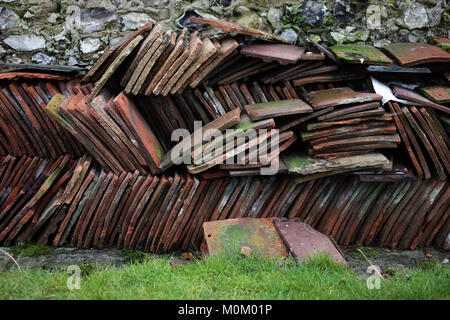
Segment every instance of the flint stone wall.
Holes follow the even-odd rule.
[[[189,25],[188,18],[193,15],[223,19],[247,25],[280,35],[292,42],[301,45],[304,40],[302,36],[306,34],[318,42],[327,44],[344,43],[364,43],[382,46],[392,42],[426,42],[429,36],[450,37],[450,0],[308,0],[300,1],[268,0],[101,0],[0,0],[0,61],[10,63],[64,64],[82,66],[92,65],[106,49],[124,36],[151,20],[162,23],[173,29],[187,26],[202,33],[217,34],[217,29],[202,29],[202,25]]]

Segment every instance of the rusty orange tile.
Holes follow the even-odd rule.
[[[390,44],[382,48],[386,51],[391,55],[403,66],[413,66],[425,63],[444,62],[450,62],[450,53],[447,52],[436,46],[431,45],[427,44],[411,43],[398,43],[394,44]]]
[[[304,48],[293,45],[281,44],[250,44],[241,49],[241,54],[251,57],[259,58],[266,62],[276,61],[283,65],[288,64],[294,64],[298,62],[302,56],[305,50]]]

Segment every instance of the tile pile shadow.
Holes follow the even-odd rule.
[[[368,46],[344,45],[326,48],[310,40],[309,48],[269,42],[260,39],[280,40],[261,31],[217,20],[193,18],[195,23],[207,24],[237,34],[216,38],[200,38],[197,33],[168,31],[150,22],[107,51],[80,81],[77,68],[0,65],[0,244],[22,241],[59,246],[135,248],[152,252],[168,252],[175,249],[198,248],[203,238],[202,224],[206,221],[247,217],[256,218],[297,218],[345,246],[357,244],[407,249],[430,245],[448,247],[450,227],[449,190],[446,180],[450,172],[449,133],[449,90],[450,54],[437,46],[418,44],[393,44],[381,49]],[[280,148],[270,148],[264,156],[252,149],[277,139]],[[374,90],[373,78],[385,83],[391,92],[390,97]],[[280,167],[276,175],[264,175],[262,170],[275,163]],[[174,141],[171,135],[177,129],[182,129],[183,141]],[[252,136],[249,129],[265,129]],[[215,152],[222,144],[230,149]],[[441,39],[433,39],[434,43],[446,43]]]

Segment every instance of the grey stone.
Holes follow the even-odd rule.
[[[24,61],[19,57],[18,58],[16,54],[12,54],[14,55],[8,55],[6,58],[6,62],[9,63],[16,64],[20,64]]]
[[[339,44],[346,43],[352,43],[360,41],[364,42],[368,39],[370,35],[369,31],[361,28],[357,28],[353,26],[348,26],[344,29],[341,29],[337,31],[330,32],[330,34],[334,41]]]
[[[167,8],[169,4],[170,0],[143,0],[144,6],[146,7],[150,7],[160,9]],[[127,0],[114,0],[123,2]]]
[[[29,12],[34,15],[40,17],[45,14],[49,13],[54,12],[58,9],[58,5],[54,2],[45,0],[47,1],[43,1],[38,5],[33,6],[28,9],[28,13]]]
[[[435,6],[426,10],[429,21],[429,23],[428,23],[430,27],[433,27],[438,26],[441,20],[443,12],[444,14],[444,9],[442,5],[442,1]]]
[[[406,8],[403,14],[403,20],[404,26],[410,30],[418,28],[422,28],[428,26],[428,18],[426,10],[425,10],[424,6],[419,3],[414,3],[412,4]]]
[[[348,2],[349,1],[341,0],[336,0],[333,11],[336,19],[339,23],[347,23],[351,21],[355,16],[355,8],[353,4]]]
[[[43,53],[39,52],[39,53],[34,54],[31,59],[34,62],[40,64],[48,65],[51,64],[55,64],[56,62],[56,58],[52,56],[47,55]]]
[[[267,13],[267,18],[273,28],[278,29],[280,29],[282,25],[281,16],[282,18],[282,12],[280,9],[276,8],[270,8],[268,12]]]
[[[151,20],[150,16],[145,13],[139,13],[133,12],[123,15],[120,19],[120,30],[123,31],[132,30],[136,30],[138,29],[147,23],[151,21]]]
[[[86,54],[91,53],[96,51],[100,48],[101,42],[99,39],[95,38],[85,38],[80,41],[80,49],[82,53]]]
[[[95,8],[85,11],[81,12],[81,33],[88,34],[94,32],[103,30],[107,24],[113,21],[117,20],[117,16],[113,10]]]
[[[318,25],[323,23],[324,19],[327,14],[327,7],[322,3],[318,2],[314,0],[305,0],[300,7],[300,8],[304,11],[299,14],[300,15],[306,18],[304,22],[314,25]]]
[[[380,39],[378,40],[374,40],[373,43],[374,46],[380,48],[385,46],[391,43],[391,41],[387,39]]]
[[[3,42],[12,48],[18,51],[32,51],[45,48],[46,44],[45,38],[41,36],[31,35],[12,35],[3,40]]]
[[[17,24],[20,19],[18,15],[9,9],[4,7],[0,7],[0,30],[3,30],[16,27]]]
[[[206,25],[194,23],[193,23],[188,20],[192,17],[203,17],[195,10],[188,10],[184,11],[183,15],[179,17],[176,21],[177,25],[181,27],[185,27],[191,30],[201,30],[207,27]]]
[[[289,29],[284,30],[279,36],[283,39],[290,43],[295,44],[297,40],[298,35],[297,34],[294,30],[289,28]]]
[[[88,64],[81,61],[77,58],[73,56],[70,56],[68,60],[68,65],[73,66],[85,66]]]

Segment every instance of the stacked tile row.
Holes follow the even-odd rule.
[[[1,158],[0,187],[2,191],[0,223],[1,227],[0,240],[2,244],[10,244],[14,241],[34,241],[42,245],[67,245],[80,248],[136,248],[152,252],[165,252],[178,248],[198,247],[202,239],[202,222],[207,221],[245,217],[278,217],[299,218],[324,234],[333,236],[343,247],[352,244],[376,245],[405,249],[428,245],[443,246],[449,230],[449,192],[448,183],[434,180],[394,183],[380,183],[360,182],[355,175],[342,175],[298,183],[291,176],[217,178],[205,179],[181,172],[157,176],[142,175],[137,172],[123,172],[119,175],[102,170],[91,157],[83,156],[76,163],[67,156],[51,161],[26,156],[18,158],[8,156]]]
[[[31,157],[37,156],[43,158],[55,159],[63,154],[68,154],[75,158],[80,157],[85,150],[80,143],[72,137],[72,133],[61,124],[46,113],[46,107],[52,97],[57,94],[68,96],[81,92],[88,94],[93,85],[80,85],[79,81],[75,80],[67,82],[63,81],[50,81],[46,80],[40,81],[31,80],[27,81],[7,81],[1,83],[0,88],[0,155],[12,154],[18,156],[27,155]]]

